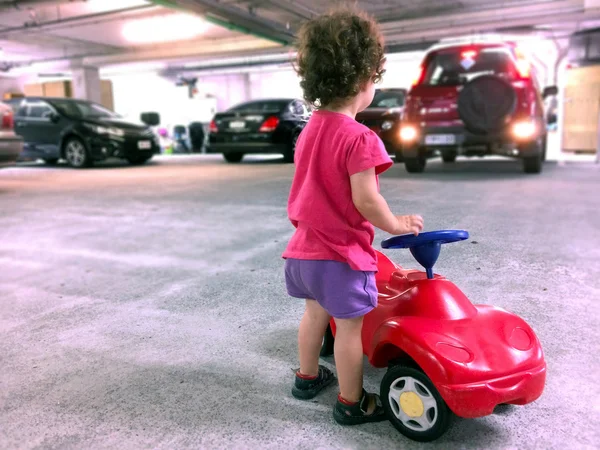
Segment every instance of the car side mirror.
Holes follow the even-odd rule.
[[[558,95],[558,93],[559,91],[557,86],[547,86],[543,91],[543,97],[545,98]]]
[[[160,116],[158,113],[154,112],[146,112],[141,114],[140,118],[142,122],[148,126],[156,126],[160,124]]]

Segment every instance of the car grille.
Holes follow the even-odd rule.
[[[150,130],[145,130],[141,131],[137,130],[125,130],[125,136],[129,138],[150,139],[154,138],[154,133]]]

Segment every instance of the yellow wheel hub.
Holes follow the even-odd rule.
[[[422,401],[418,395],[414,392],[403,392],[400,397],[400,406],[403,412],[410,417],[414,418],[421,417],[424,412],[424,405]]]

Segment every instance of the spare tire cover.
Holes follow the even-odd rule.
[[[484,75],[474,79],[465,85],[458,98],[458,113],[468,130],[477,134],[485,134],[501,130],[508,122],[515,111],[517,103],[517,95],[512,85],[506,81],[494,75]]]

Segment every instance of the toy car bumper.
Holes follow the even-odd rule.
[[[492,414],[495,407],[500,404],[508,404],[523,405],[534,401],[541,396],[545,385],[546,367],[545,363],[536,368],[508,376],[482,382],[457,385],[441,385],[437,386],[439,393],[452,411],[458,416],[465,418],[472,418],[481,417]]]

